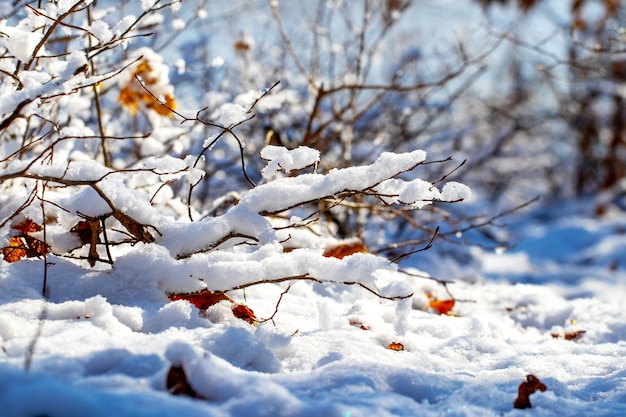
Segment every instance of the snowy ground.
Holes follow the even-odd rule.
[[[208,267],[214,272],[212,284],[231,286],[276,273],[265,264],[263,271],[253,269],[266,260],[281,271],[305,266],[315,271],[317,278],[335,281],[364,281],[384,263],[361,253],[340,260],[323,258],[313,248],[282,254],[282,247],[267,237],[271,227],[257,214],[298,195],[293,188],[279,189],[281,198],[272,197],[272,181],[251,191],[231,213],[212,221],[175,224],[148,204],[138,205],[123,192],[127,189],[115,182],[106,189],[130,210],[166,232],[160,242],[119,249],[113,270],[81,268],[65,258],[48,256],[47,301],[41,297],[44,275],[43,260],[34,258],[12,263],[0,259],[0,417],[143,416],[327,416],[346,417],[369,416],[626,416],[626,325],[623,302],[626,292],[626,212],[608,205],[600,217],[592,204],[537,206],[507,219],[508,229],[497,231],[516,247],[502,254],[473,247],[470,258],[444,257],[437,247],[412,258],[412,266],[455,283],[448,286],[458,300],[450,316],[429,311],[427,293],[444,300],[448,296],[441,285],[422,277],[405,277],[406,287],[393,282],[389,270],[377,277],[392,282],[389,295],[413,291],[413,298],[399,301],[384,300],[356,285],[302,281],[258,285],[229,295],[253,309],[258,318],[274,318],[256,326],[234,317],[226,300],[202,312],[187,301],[170,301],[164,290],[195,284]],[[202,255],[194,244],[206,244],[213,232],[235,225],[252,213],[251,227],[262,246],[255,254],[218,251]],[[530,397],[533,409],[513,409],[519,385],[532,373],[548,387]],[[331,182],[315,177],[317,187],[297,182],[306,195],[295,202],[310,201],[344,190],[334,174]],[[103,213],[90,194],[82,191],[62,196],[68,207],[95,217]],[[168,390],[168,373],[181,367],[187,376]],[[76,219],[65,216],[65,234],[49,232],[62,245]],[[370,171],[341,178],[345,181],[372,180]],[[187,263],[175,261],[173,255],[189,255]],[[100,175],[91,165],[83,165],[87,174]],[[405,350],[388,349],[392,343],[401,343]],[[460,7],[459,18],[470,20]],[[194,396],[173,394],[185,390]],[[311,189],[320,194],[306,198]],[[220,259],[229,265],[220,270]]]
[[[40,259],[0,264],[0,335],[1,339],[0,398],[2,416],[174,416],[437,416],[512,415],[573,416],[621,416],[626,414],[626,326],[622,301],[626,292],[626,259],[624,255],[625,213],[615,212],[594,220],[583,207],[570,210],[557,207],[515,219],[509,229],[519,248],[501,255],[476,251],[476,263],[466,269],[447,260],[441,271],[449,270],[456,283],[450,288],[459,300],[452,317],[422,310],[426,291],[442,291],[432,281],[416,278],[411,284],[416,291],[412,301],[383,301],[359,288],[304,282],[294,284],[282,300],[274,320],[255,327],[232,316],[226,302],[213,306],[203,315],[186,301],[169,302],[150,275],[159,271],[121,259],[116,273],[84,275],[77,268],[60,261],[49,270],[50,303],[44,305],[39,295],[42,277]],[[259,317],[269,317],[284,286],[267,285],[248,290],[246,302]],[[166,374],[173,364],[185,368],[190,385],[202,399],[171,395],[166,389]],[[511,406],[527,373],[536,375],[549,389],[531,395],[532,409],[516,410]],[[41,333],[37,340],[29,372],[23,372],[28,350],[38,329]],[[564,340],[563,335],[585,330],[578,340]],[[403,343],[405,351],[386,349],[391,342]],[[39,329],[43,309],[47,318]]]

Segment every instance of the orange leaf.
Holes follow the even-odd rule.
[[[163,103],[155,100],[151,97],[147,103],[147,107],[153,110],[158,114],[162,116],[172,116],[171,108],[173,111],[176,107],[176,103],[173,94],[168,94],[163,97]]]
[[[137,93],[128,86],[124,86],[120,91],[118,99],[123,105],[127,108],[131,115],[135,115],[139,109]]]
[[[16,262],[25,257],[26,257],[26,246],[24,240],[20,237],[11,237],[9,247],[3,248],[3,259],[7,262],[11,263]]]
[[[11,237],[9,247],[3,249],[3,256],[5,261],[10,262],[15,262],[25,257],[38,257],[50,252],[50,246],[40,240],[28,235],[28,233],[37,232],[43,230],[43,227],[28,218],[17,225],[13,225],[12,228],[20,232],[17,236]]]
[[[538,390],[542,392],[546,391],[547,389],[546,385],[542,383],[538,378],[531,374],[526,377],[527,381],[521,383],[518,389],[518,396],[514,402],[514,408],[519,409],[532,408],[529,398],[531,394],[532,394]]]
[[[429,302],[429,307],[436,311],[439,314],[449,314],[452,309],[453,309],[455,305],[455,299],[441,300],[434,299]]]
[[[250,308],[243,304],[238,304],[232,307],[232,311],[234,316],[247,322],[255,326],[258,324],[256,317],[254,313]]]
[[[154,111],[161,116],[173,116],[172,110],[176,108],[176,103],[173,94],[167,93],[163,95],[162,104],[156,97],[162,96],[159,91],[154,91],[159,83],[158,73],[154,70],[148,61],[142,60],[136,67],[132,77],[129,82],[120,89],[118,100],[127,108],[131,115],[135,115],[138,111],[141,105]],[[141,85],[136,81],[136,77],[141,79]],[[146,91],[147,88],[150,92]]]
[[[223,300],[233,301],[227,294],[223,293],[214,293],[206,289],[204,289],[198,292],[185,294],[168,294],[168,298],[173,301],[180,300],[184,300],[188,301],[199,309],[203,310],[207,309],[211,306]]]
[[[346,241],[348,242],[343,242],[336,245],[333,245],[326,248],[322,256],[328,257],[332,257],[336,258],[341,259],[347,256],[357,253],[367,253],[367,249],[364,243],[360,241]]]
[[[393,350],[396,351],[404,351],[405,349],[404,345],[402,343],[396,342],[392,342],[388,345],[387,349]]]
[[[27,219],[16,225],[13,225],[12,228],[19,231],[21,235],[24,235],[28,233],[37,232],[43,230],[42,226],[34,222],[30,219],[27,218]]]

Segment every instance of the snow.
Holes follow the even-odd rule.
[[[389,295],[409,290],[415,294],[409,302],[381,300],[357,286],[295,281],[282,299],[273,321],[252,326],[230,315],[227,303],[217,304],[204,313],[184,301],[168,302],[165,291],[195,290],[180,283],[183,274],[203,276],[205,285],[218,290],[248,281],[308,272],[326,280],[348,281],[367,274],[383,288],[397,272],[373,255],[355,254],[342,260],[310,256],[312,250],[298,250],[278,256],[279,248],[268,246],[249,254],[224,251],[195,255],[185,269],[160,246],[146,245],[118,259],[113,270],[87,273],[66,260],[56,259],[48,272],[49,301],[44,303],[40,297],[42,261],[36,259],[0,265],[0,330],[2,354],[0,401],[6,416],[57,415],[202,415],[238,416],[367,415],[523,415],[511,408],[519,384],[529,372],[536,375],[548,386],[548,391],[531,396],[537,415],[623,415],[626,409],[622,360],[626,352],[626,325],[620,312],[626,281],[624,272],[605,269],[603,258],[625,262],[621,248],[607,231],[625,222],[624,216],[591,221],[581,216],[567,220],[586,236],[585,243],[574,249],[551,246],[552,252],[534,251],[546,242],[569,237],[570,229],[562,221],[538,223],[531,213],[510,226],[522,249],[498,255],[485,251],[474,251],[480,278],[471,282],[456,276],[451,288],[459,298],[454,317],[437,315],[422,309],[426,292],[446,296],[434,282],[407,276],[401,286],[388,288]],[[269,317],[287,283],[249,287],[244,301],[261,317]],[[191,385],[204,400],[173,396],[165,391],[166,372],[172,365],[184,367]],[[22,371],[27,350],[41,324],[29,372]],[[571,341],[551,336],[584,329],[581,340]],[[582,267],[577,264],[583,254],[603,255]],[[404,344],[404,352],[385,349],[393,341]],[[232,296],[243,302],[243,293],[235,291]],[[351,325],[351,321],[367,326],[367,331]],[[560,265],[553,265],[552,256],[562,259]]]
[[[320,158],[320,152],[315,149],[303,146],[290,150],[283,147],[275,146],[267,146],[262,149],[260,154],[261,158],[268,161],[267,166],[261,172],[264,178],[269,179],[273,177],[280,171],[287,173],[297,170],[305,168],[319,162]]]
[[[222,125],[227,127],[232,126],[245,120],[246,116],[247,109],[239,104],[229,103],[222,106],[220,110],[220,115],[218,119]]]
[[[437,246],[399,265],[373,253],[355,253],[341,259],[323,255],[326,247],[360,241],[336,239],[298,208],[309,202],[367,194],[396,210],[432,209],[432,213],[447,215],[441,208],[474,198],[469,187],[458,182],[434,183],[421,177],[427,154],[422,149],[402,153],[384,152],[367,164],[318,171],[317,164],[327,155],[313,148],[264,147],[254,159],[263,178],[260,185],[222,196],[236,201],[222,214],[189,221],[174,187],[198,183],[209,172],[193,167],[199,156],[162,154],[169,136],[185,141],[183,128],[163,125],[131,152],[164,155],[139,158],[119,173],[95,160],[88,142],[74,142],[94,133],[78,119],[66,124],[61,118],[58,134],[64,136],[50,153],[33,162],[27,148],[22,159],[13,157],[20,147],[2,140],[0,177],[10,194],[0,196],[2,247],[7,247],[9,229],[27,216],[46,226],[45,239],[54,249],[49,255],[12,262],[0,260],[0,415],[9,417],[58,416],[426,416],[626,416],[626,324],[622,307],[626,292],[625,213],[617,207],[601,216],[585,202],[573,201],[541,206],[507,217],[508,227],[493,226],[512,245],[506,249],[476,246],[459,257],[454,249]],[[47,70],[19,71],[22,88],[2,83],[0,113],[10,113],[21,100],[53,96],[89,82],[73,72],[88,61],[84,52],[50,60]],[[107,217],[108,240],[123,239],[110,247],[114,264],[102,262],[89,267],[77,236],[69,232],[79,219]],[[202,311],[186,300],[170,301],[168,294],[203,290],[226,291],[232,299],[253,309],[259,321],[256,326],[234,317],[231,302],[224,300]],[[231,99],[225,95],[209,108],[221,125],[230,127],[252,116],[247,108],[264,93],[254,90]],[[28,58],[41,32],[4,27],[2,44],[10,53]],[[171,92],[167,59],[147,48],[128,53],[149,60],[159,96]],[[532,395],[533,410],[516,410],[512,407],[519,385],[529,373],[537,376],[549,389]],[[155,242],[128,242],[132,233],[119,219],[110,218],[114,207],[148,228]],[[284,103],[298,101],[295,90],[280,90],[258,103],[257,109],[278,111]],[[167,384],[171,367],[181,367],[195,396],[175,395]],[[95,20],[90,29],[102,43],[119,34],[135,20],[127,16],[114,28]],[[431,299],[447,300],[452,292],[457,300],[451,315],[440,315],[428,306]],[[85,97],[70,96],[72,120],[81,118]],[[58,1],[58,14],[75,5],[74,0]],[[137,6],[146,11],[158,4],[153,0],[142,0]],[[203,133],[198,142],[208,147],[216,136]],[[131,82],[130,71],[110,82]],[[225,58],[212,58],[213,67],[225,65]],[[389,350],[390,343],[401,343],[405,350]],[[446,287],[427,276],[445,277]],[[50,139],[42,136],[40,145],[46,150]],[[22,140],[25,121],[17,120]],[[31,236],[44,240],[44,232],[32,232]],[[104,241],[97,244],[104,259]],[[28,175],[48,180],[29,181]],[[74,187],[62,183],[83,182]]]
[[[0,22],[0,30],[1,30],[8,35],[8,39],[2,41],[2,46],[4,46],[8,49],[10,53],[19,59],[24,62],[28,62],[37,44],[41,41],[42,35],[40,32],[33,32],[14,27],[4,26],[3,22]]]

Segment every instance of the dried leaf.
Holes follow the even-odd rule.
[[[556,333],[551,333],[552,338],[562,338],[569,341],[575,341],[581,338],[586,332],[585,330],[580,330],[576,331],[566,332],[562,334]]]
[[[21,235],[25,235],[29,233],[37,232],[43,230],[43,227],[36,223],[30,219],[27,218],[27,219],[16,225],[13,225],[12,228],[19,231]]]
[[[396,351],[404,351],[405,349],[404,345],[402,343],[396,342],[392,342],[388,345],[387,349],[393,350]]]
[[[538,390],[542,392],[546,391],[547,388],[538,378],[531,374],[526,376],[526,381],[521,383],[518,389],[518,396],[514,402],[514,408],[518,409],[522,409],[531,408],[532,406],[529,399],[530,395]]]
[[[130,217],[124,213],[120,211],[116,210],[112,214],[114,218],[118,220],[127,231],[138,240],[145,243],[151,243],[155,241],[154,237],[147,231],[146,227]]]
[[[137,65],[129,83],[121,87],[118,100],[127,108],[131,115],[135,115],[141,106],[152,110],[162,116],[173,117],[172,110],[176,108],[176,102],[173,94],[168,92],[164,94],[159,94],[155,89],[163,88],[162,80],[157,77],[157,73],[152,67],[148,61],[143,60]],[[143,86],[136,81],[136,77],[141,79]],[[147,89],[154,93],[159,99],[157,100]]]
[[[89,219],[84,221],[80,221],[69,231],[78,235],[79,239],[83,245],[88,244],[90,245],[89,251],[87,259],[92,268],[100,258],[97,249],[97,245],[100,241],[99,236],[102,231],[102,228],[99,221],[94,219]]]
[[[185,372],[183,368],[179,366],[172,366],[168,372],[166,380],[166,387],[169,392],[174,395],[183,395],[195,398],[202,398],[193,388],[190,384],[188,380]]]
[[[439,314],[450,314],[450,311],[454,308],[455,304],[455,300],[451,299],[443,300],[431,299],[429,302],[429,307],[434,310]]]
[[[370,330],[368,327],[358,320],[356,319],[350,319],[349,322],[350,325],[356,327],[360,328],[362,330]]]
[[[257,319],[254,313],[250,308],[243,304],[236,304],[232,309],[233,315],[238,318],[243,320],[254,326],[258,325]]]
[[[519,0],[519,4],[520,8],[526,12],[528,11],[536,5],[537,1],[538,0]]]
[[[327,247],[324,252],[322,256],[328,257],[332,257],[336,258],[341,259],[347,256],[357,253],[367,253],[367,249],[364,243],[360,241],[348,241]]]
[[[244,40],[237,40],[234,45],[234,49],[238,52],[243,53],[248,52],[252,49],[252,45]]]
[[[215,293],[203,288],[201,291],[193,293],[185,293],[167,294],[168,298],[173,301],[180,300],[186,300],[201,310],[205,310],[221,301],[226,300],[233,304],[231,309],[234,316],[247,322],[255,326],[258,324],[257,319],[252,309],[243,304],[236,304],[233,299],[226,294],[219,292]]]
[[[70,229],[70,232],[76,234],[83,245],[90,244],[99,243],[99,236],[102,232],[102,228],[100,224],[100,221],[96,220],[89,219],[82,221],[78,222],[75,226]]]
[[[46,243],[30,236],[25,235],[21,237],[23,237],[27,244],[26,253],[26,257],[37,257],[42,256],[50,252],[50,246]]]
[[[606,9],[607,14],[613,16],[615,16],[618,10],[619,4],[619,0],[604,0],[604,5]]]
[[[11,263],[16,262],[25,257],[26,257],[26,245],[24,241],[21,237],[11,237],[9,247],[3,248],[3,259],[7,262]]]
[[[227,300],[232,303],[234,302],[227,294],[223,293],[214,293],[208,290],[204,289],[198,292],[183,294],[168,294],[168,298],[173,301],[180,300],[184,300],[188,301],[199,309],[203,310],[207,309],[211,306],[223,300]]]
[[[20,233],[16,236],[11,237],[9,245],[10,246],[3,249],[3,257],[6,262],[15,262],[25,257],[37,257],[42,256],[50,252],[50,246],[46,243],[27,234],[43,230],[43,227],[29,219],[26,219],[20,223],[11,227]]]
[[[585,0],[573,0],[571,8],[572,12],[576,13],[582,8],[582,4],[583,6]]]

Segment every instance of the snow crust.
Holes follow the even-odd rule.
[[[414,278],[405,281],[416,293],[408,304],[380,300],[359,288],[296,282],[284,296],[274,321],[254,327],[231,316],[227,305],[215,305],[204,315],[185,301],[167,302],[158,277],[175,271],[166,269],[166,252],[140,251],[121,261],[113,271],[84,275],[68,262],[59,260],[50,273],[51,297],[30,372],[21,371],[27,347],[37,329],[44,304],[38,294],[41,278],[38,260],[0,265],[0,333],[3,345],[0,385],[0,401],[6,416],[59,415],[209,415],[232,416],[373,415],[522,415],[511,408],[518,386],[528,372],[539,376],[549,390],[532,395],[532,415],[624,415],[622,358],[626,353],[626,325],[618,313],[626,283],[622,272],[610,273],[598,261],[581,269],[568,261],[555,269],[539,249],[546,239],[557,239],[575,228],[594,237],[575,253],[559,252],[572,259],[591,250],[600,250],[604,257],[622,259],[623,245],[604,233],[622,220],[594,224],[554,222],[535,229],[535,233],[521,238],[522,250],[537,268],[536,272],[520,270],[514,258],[497,269],[487,268],[475,283],[457,281],[452,290],[472,302],[459,303],[456,317],[440,316],[417,309],[425,289],[437,292],[436,284]],[[277,299],[286,285],[269,284],[248,289],[245,302],[261,317],[270,316],[275,306],[266,300]],[[204,400],[173,396],[165,393],[165,375],[171,365],[183,367],[193,388]],[[262,256],[242,258],[240,265],[223,269],[229,254],[214,262],[214,273],[229,277],[240,274],[256,274],[264,268]],[[580,341],[568,341],[550,334],[586,330]],[[344,265],[343,280],[358,274],[352,263]],[[402,342],[406,351],[396,352],[385,348],[392,341]],[[292,268],[300,254],[295,253],[282,268]],[[531,217],[511,226],[520,231]],[[364,324],[369,331],[350,325],[350,321]],[[475,252],[476,259],[497,255]]]
[[[23,103],[22,113],[49,118],[42,103],[55,97],[62,108],[54,149],[38,160],[12,158],[22,145],[9,140],[0,143],[0,177],[15,183],[10,196],[0,196],[0,219],[17,213],[13,222],[2,223],[2,247],[8,247],[11,225],[27,217],[47,226],[45,238],[53,249],[44,259],[35,257],[12,263],[0,262],[0,415],[11,417],[56,416],[427,416],[569,416],[592,415],[615,417],[626,415],[626,375],[622,361],[626,354],[626,326],[622,312],[626,292],[624,212],[594,218],[576,205],[563,217],[563,206],[517,218],[507,233],[516,247],[509,251],[475,247],[460,260],[449,246],[399,266],[374,253],[356,253],[340,259],[323,255],[330,238],[325,233],[301,231],[310,220],[297,209],[304,203],[364,192],[375,193],[383,203],[419,209],[442,202],[469,201],[471,188],[459,182],[433,183],[407,172],[426,161],[426,152],[383,153],[370,164],[318,173],[317,164],[323,156],[317,149],[268,146],[260,151],[262,183],[248,190],[223,196],[235,202],[222,214],[188,220],[186,207],[171,187],[198,183],[207,172],[194,166],[198,155],[180,153],[168,137],[182,138],[187,130],[153,120],[156,130],[136,147],[141,162],[113,161],[126,169],[117,173],[94,159],[99,150],[90,137],[100,137],[80,119],[93,118],[90,96],[76,93],[84,86],[133,82],[131,69],[114,78],[112,73],[89,76],[81,69],[88,61],[81,47],[67,55],[43,59],[40,67],[22,71],[0,85],[0,114],[8,114]],[[57,256],[81,246],[72,230],[78,219],[106,217],[111,237],[130,238],[121,220],[110,217],[114,209],[142,224],[155,241],[111,246],[114,265],[100,264],[88,269],[86,260]],[[14,27],[0,20],[0,48],[27,64],[42,35],[46,18],[31,13]],[[233,98],[222,92],[206,92],[212,119],[229,128],[249,118],[248,108],[267,91],[251,90]],[[223,301],[201,311],[187,301],[169,301],[167,294],[202,290],[223,291],[253,309],[261,322],[255,327],[233,316],[231,303]],[[167,60],[147,47],[129,51],[130,60],[142,57],[150,65],[151,91],[161,98],[173,92]],[[132,15],[108,24],[99,10],[88,29],[100,44],[119,36],[136,21]],[[517,388],[529,372],[540,377],[549,390],[532,396],[533,410],[512,410]],[[257,111],[274,112],[301,99],[296,89],[278,89],[254,105]],[[190,385],[200,398],[176,396],[166,389],[167,372],[172,366],[183,367]],[[451,297],[426,271],[453,281],[448,287],[458,298],[452,315],[439,315],[427,306],[430,300]],[[46,13],[54,19],[76,5],[76,0],[61,0],[45,5]],[[34,195],[28,184],[46,182],[45,214],[38,202],[22,207]],[[21,139],[28,126],[21,116],[5,132]],[[142,22],[147,27],[163,22],[165,14],[155,13]],[[9,58],[0,61],[0,69],[8,75],[16,71]],[[141,0],[138,12],[159,6],[155,0]],[[53,141],[44,134],[35,145],[47,150]],[[226,64],[219,55],[209,62],[216,70]],[[185,21],[175,16],[170,27],[182,29]],[[391,342],[403,343],[403,351],[387,349]],[[565,335],[582,332],[577,340],[566,340]],[[345,73],[345,80],[359,81],[354,74]],[[276,112],[273,123],[289,116]],[[207,148],[216,136],[209,136],[202,144]],[[244,39],[253,46],[253,39],[243,32]],[[41,295],[45,269],[46,293]],[[31,235],[44,240],[42,231]]]

